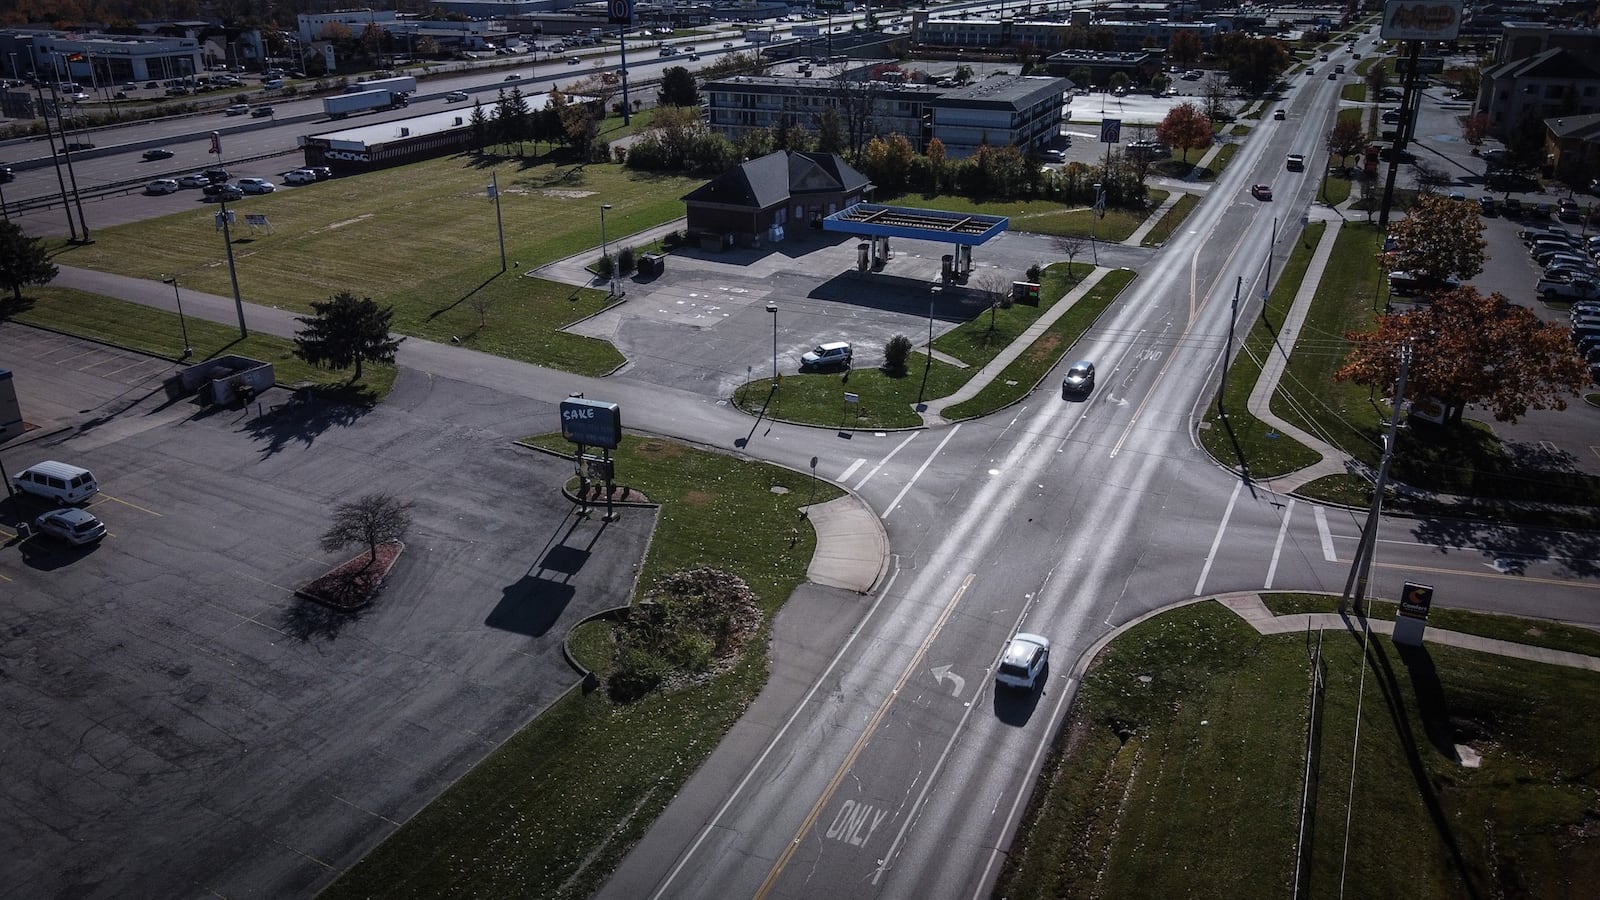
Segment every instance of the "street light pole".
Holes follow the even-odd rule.
[[[163,277],[163,282],[173,286],[177,312],[179,316],[184,347],[181,359],[186,360],[192,356],[193,352],[187,331],[185,319],[181,304],[181,298],[177,277]]]
[[[926,387],[931,369],[932,353],[932,345],[934,337],[934,320],[935,304],[941,290],[940,285],[934,285],[930,287],[928,323],[929,327],[928,340],[925,350],[925,364],[924,373],[919,390],[918,405],[922,404],[924,400]]]
[[[774,300],[769,299],[766,304],[766,310],[772,315],[773,331],[773,387],[777,386],[779,377],[778,370],[778,308]]]
[[[608,288],[610,293],[614,294],[614,266],[610,262],[608,243],[606,235],[606,212],[612,208],[612,204],[601,204],[602,257],[604,261],[602,265],[606,267],[609,281]]]
[[[1095,201],[1091,209],[1091,246],[1094,263],[1098,267],[1098,255],[1096,234],[1097,230],[1097,222],[1102,206],[1102,183],[1096,183],[1093,185]]]

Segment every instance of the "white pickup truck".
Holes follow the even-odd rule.
[[[1536,282],[1535,293],[1547,301],[1585,299],[1592,298],[1600,295],[1592,281],[1580,280],[1562,280],[1541,278]]]

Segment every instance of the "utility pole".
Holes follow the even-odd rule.
[[[1339,606],[1341,615],[1353,609],[1359,615],[1363,614],[1363,606],[1375,549],[1376,533],[1389,470],[1395,447],[1408,370],[1412,357],[1412,348],[1409,342],[1401,348],[1400,366],[1396,394],[1392,402],[1391,415],[1379,469],[1368,514]]]
[[[79,239],[76,221],[73,216],[67,191],[66,182],[61,169],[61,158],[57,153],[55,145],[55,136],[50,123],[50,111],[46,106],[41,86],[39,87],[36,79],[36,93],[45,127],[53,165],[58,181],[64,211],[67,216],[72,243],[77,243]],[[59,101],[54,87],[52,85],[52,97],[50,102],[59,109]],[[65,138],[64,134],[62,142],[64,152]]]
[[[1413,127],[1418,102],[1416,84],[1422,46],[1422,41],[1411,41],[1408,54],[1404,61],[1407,67],[1405,72],[1403,94],[1400,112],[1400,122],[1396,124],[1395,139],[1392,147],[1378,223],[1381,232],[1387,228],[1399,163]]]

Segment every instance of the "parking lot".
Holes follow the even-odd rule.
[[[555,427],[552,407],[407,373],[379,409],[207,409],[168,400],[158,386],[173,365],[12,325],[0,325],[0,355],[15,374],[35,439],[2,454],[10,473],[47,458],[92,468],[102,489],[89,507],[110,529],[100,543],[76,549],[43,537],[20,541],[15,525],[43,509],[32,497],[0,504],[1,698],[10,723],[0,738],[10,784],[0,802],[0,844],[8,861],[6,893],[18,896],[286,896],[311,894],[576,681],[558,641],[582,616],[625,601],[651,525],[649,511],[631,510],[618,522],[579,519],[558,492],[569,464],[510,446],[510,438]],[[360,550],[323,553],[318,544],[333,504],[383,490],[415,504],[407,548],[377,604],[344,617],[292,597],[294,588]]]

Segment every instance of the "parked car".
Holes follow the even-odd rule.
[[[202,188],[211,183],[210,179],[203,173],[193,173],[184,175],[177,179],[178,183],[181,188],[193,188],[200,187]]]
[[[1524,212],[1524,208],[1520,199],[1512,197],[1504,200],[1502,204],[1504,215],[1509,218],[1520,218]]]
[[[1381,124],[1399,124],[1401,117],[1400,110],[1386,110],[1381,114],[1380,118]]]
[[[1018,688],[1030,691],[1035,688],[1040,677],[1047,668],[1050,645],[1048,639],[1040,635],[1020,631],[1008,641],[1000,657],[995,674],[997,686]]]
[[[446,102],[458,102],[468,100],[468,94],[463,91],[453,91],[446,94],[444,98]]]
[[[84,502],[98,492],[97,481],[90,470],[75,465],[47,459],[11,476],[12,485],[16,490],[36,496],[60,505],[74,504]]]
[[[1537,203],[1529,211],[1530,216],[1537,219],[1547,220],[1551,218],[1553,210],[1551,204],[1545,203]]]
[[[1041,157],[1048,162],[1063,162],[1067,159],[1065,150],[1057,148],[1048,148],[1041,151]]]
[[[318,179],[316,173],[308,169],[301,168],[287,172],[283,177],[286,184],[297,185],[315,183]]]
[[[226,169],[218,168],[206,169],[203,174],[211,184],[215,184],[224,183],[230,180],[232,176]]]
[[[333,178],[333,173],[330,167],[324,166],[308,166],[307,168],[316,175],[317,180],[327,180]]]
[[[251,109],[250,116],[253,118],[273,117],[275,111],[272,106],[259,106]]]
[[[144,193],[151,195],[158,195],[174,193],[180,190],[179,183],[173,179],[157,179],[145,184]]]
[[[276,185],[272,182],[263,178],[253,177],[247,177],[238,179],[237,186],[240,191],[247,194],[264,194],[274,192]]]
[[[247,114],[250,110],[249,104],[240,103],[233,104],[224,109],[225,116],[238,116]]]
[[[174,152],[163,148],[154,148],[145,150],[142,155],[143,159],[147,161],[152,161],[173,158]]]
[[[1251,195],[1258,200],[1267,201],[1272,200],[1272,190],[1270,185],[1264,184],[1254,184],[1250,189]]]
[[[803,354],[801,358],[801,370],[816,369],[834,366],[848,367],[852,363],[853,354],[851,344],[842,342],[826,342]]]
[[[1494,197],[1487,195],[1483,195],[1478,198],[1481,215],[1488,217],[1495,217],[1498,213],[1498,203]]]
[[[1584,299],[1600,296],[1592,280],[1560,280],[1542,278],[1536,281],[1535,292],[1548,301],[1562,299]]]
[[[1062,388],[1063,397],[1078,396],[1084,396],[1090,393],[1093,389],[1095,377],[1095,369],[1092,361],[1084,360],[1073,364],[1063,377]]]
[[[241,189],[232,183],[209,183],[203,190],[203,199],[207,202],[219,202],[240,200],[244,195]]]
[[[102,539],[107,533],[106,527],[95,515],[81,508],[71,507],[46,512],[35,519],[34,528],[41,534],[68,542],[74,545],[85,545]]]

